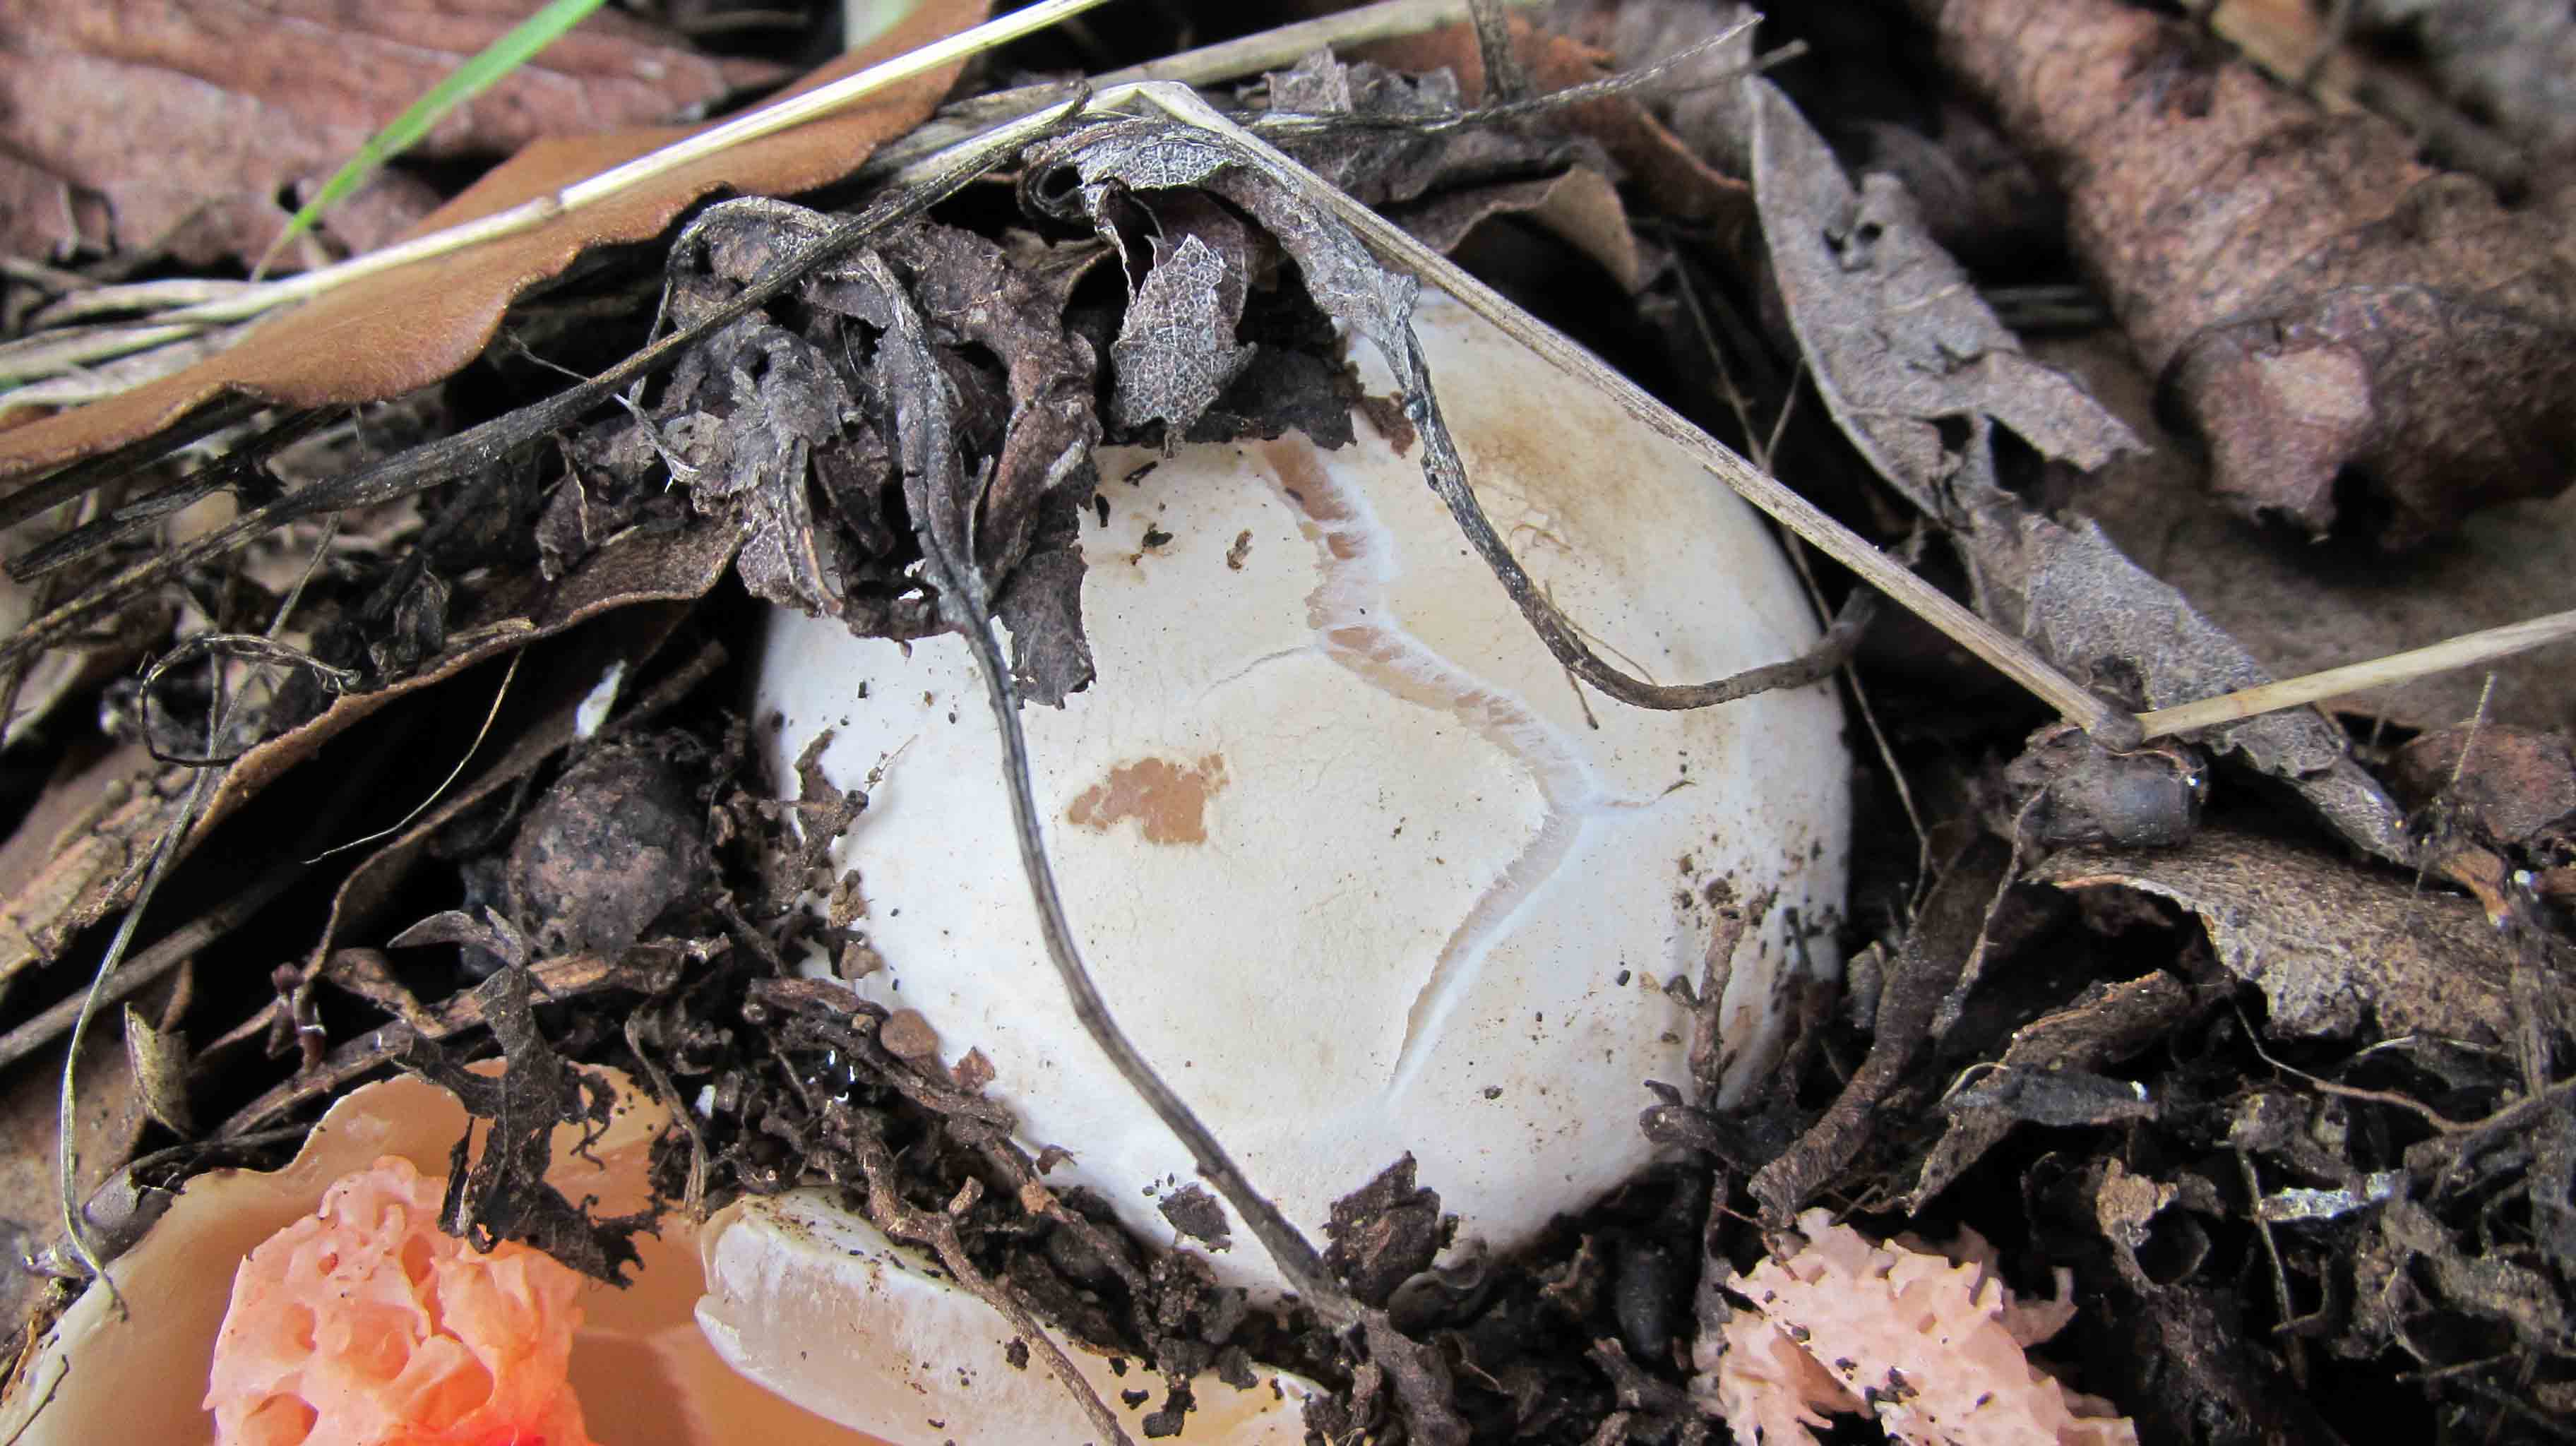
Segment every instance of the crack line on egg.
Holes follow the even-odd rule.
[[[1513,694],[1488,685],[1396,624],[1387,586],[1396,572],[1390,533],[1363,496],[1337,479],[1302,442],[1261,447],[1271,488],[1289,505],[1315,549],[1320,579],[1307,598],[1307,615],[1323,654],[1367,683],[1407,703],[1451,714],[1526,770],[1545,808],[1544,820],[1526,845],[1479,897],[1447,938],[1408,1010],[1405,1033],[1383,1093],[1391,1097],[1407,1091],[1429,1059],[1441,1026],[1473,983],[1494,942],[1580,841],[1589,817],[1620,809],[1652,806],[1654,800],[1612,797],[1560,732]]]
[[[1322,650],[1318,644],[1308,643],[1273,650],[1251,658],[1232,670],[1211,680],[1201,689],[1199,697],[1202,702],[1224,688],[1240,681],[1257,670],[1282,661],[1314,655]]]

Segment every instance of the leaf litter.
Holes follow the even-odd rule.
[[[120,14],[51,1],[14,7],[0,54],[0,105],[9,160],[0,164],[0,250],[60,262],[76,251],[162,253],[182,262],[255,261],[282,230],[294,206],[278,204],[282,194],[319,183],[379,126],[521,18],[508,7],[473,2],[349,8],[309,2],[254,8],[188,2]],[[709,58],[652,22],[612,12],[591,17],[559,46],[424,137],[425,159],[504,154],[539,138],[654,123],[782,77],[771,64]],[[334,212],[330,229],[348,250],[368,250],[415,224],[436,205],[429,185],[409,178],[380,181]]]
[[[1154,1360],[1173,1392],[1159,1420],[1185,1432],[1192,1376],[1287,1364],[1337,1388],[1314,1424],[1418,1439],[1703,1440],[1729,1428],[1692,1403],[1690,1345],[1715,1340],[1769,1244],[1742,1216],[1783,1224],[1811,1200],[1926,1224],[2006,1220],[2000,1275],[2023,1287],[2076,1268],[2091,1299],[2051,1348],[2084,1386],[2176,1440],[2330,1439],[2331,1386],[2413,1362],[2403,1404],[2444,1435],[2522,1430],[2565,1383],[2569,1122],[2564,946],[2539,881],[2562,850],[2555,815],[2508,820],[2522,783],[2473,788],[2476,745],[2416,758],[2407,819],[2319,714],[2217,736],[2218,770],[2173,747],[2137,765],[2059,732],[2008,768],[2027,725],[1983,729],[1980,754],[1924,746],[1942,720],[1901,726],[1893,753],[1926,800],[1938,880],[1893,871],[1882,922],[1856,926],[1852,1012],[1819,994],[1773,1088],[1724,1116],[1675,1081],[1646,1115],[1677,1158],[1511,1260],[1437,1255],[1437,1182],[1389,1179],[1350,1213],[1299,1314],[1275,1319],[1115,1231],[1099,1203],[1048,1191],[970,1062],[952,1075],[894,1018],[786,967],[809,939],[866,968],[861,881],[829,880],[830,921],[797,910],[812,867],[769,868],[791,812],[809,818],[808,845],[864,816],[864,795],[767,798],[692,639],[729,605],[700,599],[729,564],[754,594],[828,612],[881,637],[968,631],[1001,706],[1082,687],[1077,528],[1093,487],[1089,446],[1250,421],[1246,382],[1302,356],[1311,411],[1349,413],[1330,330],[1286,323],[1321,310],[1401,359],[1411,279],[1381,266],[1292,179],[1215,130],[1128,115],[1076,121],[1023,161],[1024,222],[973,230],[947,217],[879,226],[819,263],[842,218],[766,201],[713,207],[670,250],[668,370],[605,411],[609,388],[582,389],[522,436],[563,439],[429,477],[451,559],[365,568],[321,591],[366,682],[306,753],[392,746],[403,710],[351,705],[397,687],[448,699],[541,633],[580,662],[504,725],[499,753],[359,870],[366,882],[251,1022],[198,1051],[182,1100],[238,1106],[215,1135],[251,1134],[399,1055],[435,1072],[495,1039],[512,1065],[485,1112],[546,1121],[589,1114],[581,1064],[632,1064],[687,1124],[663,1142],[663,1193],[689,1203],[831,1179],[995,1302],[1024,1301],[1068,1336]],[[2060,522],[2010,484],[2021,443],[2072,474],[2138,443],[2076,384],[2030,360],[1879,182],[1852,189],[1782,96],[1753,89],[1749,179],[1782,316],[1852,451],[1842,460],[1945,527],[1978,604],[2132,707],[2236,684],[2251,658],[2082,522]],[[520,1133],[450,1184],[456,1224],[530,1236],[610,1274],[626,1228],[539,1193],[544,1136]],[[678,853],[631,898],[539,884],[618,848],[614,811],[643,805]],[[2474,845],[2500,862],[2478,903],[2334,852],[2315,820],[2382,857]],[[578,721],[605,677],[682,724],[646,750],[679,770],[620,789],[636,749]],[[300,774],[279,761],[230,785],[240,829]],[[1435,486],[1442,482],[1437,407],[1424,387],[1408,400]],[[681,587],[621,585],[618,558],[668,559]],[[508,498],[506,527],[476,527],[456,499]],[[2271,786],[2306,799],[2312,819],[2262,806]]]

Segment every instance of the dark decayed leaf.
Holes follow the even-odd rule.
[[[2019,1072],[2094,1071],[2125,1062],[2162,1038],[2199,1006],[2190,987],[2174,974],[2160,971],[2118,983],[2093,985],[2066,1007],[2017,1029],[1997,1062],[2003,1069]],[[1979,1107],[1973,1099],[1955,1096],[1944,1102],[1947,1128],[1926,1159],[1904,1205],[1909,1213],[1920,1211],[2013,1129],[2022,1117],[2000,1108]]]
[[[930,394],[988,460],[975,477],[958,470],[944,500],[958,510],[953,538],[978,563],[1013,639],[1015,667],[1028,697],[1053,705],[1091,680],[1093,663],[1080,629],[1078,515],[1096,481],[1089,454],[1100,433],[1091,398],[1096,361],[1090,344],[1063,325],[1065,299],[1102,250],[1021,240],[1011,249],[961,229],[920,223],[889,234],[879,254],[818,266],[798,287],[814,311],[802,336],[758,315],[744,318],[684,362],[652,413],[661,456],[700,508],[738,519],[751,533],[742,562],[746,584],[768,600],[842,618],[863,634],[905,639],[938,630],[931,604],[909,572],[916,539],[896,532],[898,471],[886,435]],[[674,276],[674,313],[684,319],[728,302],[742,284],[827,230],[834,219],[782,202],[749,199],[714,207],[691,226],[678,251],[704,260]],[[882,339],[904,310],[923,328],[920,350]],[[1004,374],[993,379],[978,354],[1000,360]]]
[[[1372,63],[1346,65],[1320,50],[1293,68],[1266,77],[1271,112],[1321,118],[1349,117],[1350,123],[1279,135],[1281,148],[1326,181],[1399,219],[1405,206],[1434,194],[1554,173],[1580,160],[1600,169],[1605,163],[1596,145],[1569,137],[1542,138],[1501,126],[1449,127],[1425,132],[1403,124],[1452,118],[1466,107],[1455,75],[1444,68],[1409,76]]]
[[[1856,193],[1822,139],[1777,89],[1758,79],[1746,82],[1754,93],[1754,177],[1773,274],[1792,326],[1837,424],[1908,499],[1952,529],[1970,563],[1980,609],[2033,641],[2060,669],[2139,708],[2172,706],[2269,680],[2254,660],[2171,589],[2127,560],[2090,521],[2067,527],[2030,509],[1995,480],[1991,427],[2000,423],[2044,455],[2088,470],[2138,446],[2134,436],[2069,378],[2030,359],[1979,298],[1963,270],[1928,239],[1902,190],[1886,177],[1870,177]],[[2348,838],[2385,858],[2407,856],[2399,812],[2347,754],[2343,736],[2315,712],[2281,712],[2209,730],[2207,742],[2291,783]],[[1954,448],[1943,434],[1941,422],[1966,423],[1966,444]]]
[[[1364,1185],[1334,1202],[1325,1229],[1330,1243],[1324,1262],[1349,1285],[1356,1299],[1373,1306],[1384,1306],[1397,1287],[1426,1269],[1454,1231],[1455,1218],[1443,1220],[1437,1191],[1417,1185],[1415,1159],[1407,1153]]]
[[[2418,1031],[2497,1045],[2514,1038],[2516,1023],[2510,989],[2515,949],[2470,901],[2355,868],[2345,860],[2226,829],[2207,829],[2179,848],[2144,851],[2072,849],[2041,861],[2030,870],[2031,879],[2069,889],[2117,885],[2172,899],[2201,917],[2222,964],[2267,997],[2270,1029],[2286,1036],[2350,1037],[2367,1026],[2391,1037]],[[2552,995],[2565,996],[2564,983],[2547,986]]]
[[[836,442],[855,407],[832,362],[811,343],[756,314],[734,321],[681,359],[657,414],[673,474],[687,484],[693,506],[742,538],[736,566],[748,590],[768,601],[826,615],[841,612],[842,581],[822,550],[810,501],[810,463],[814,450]]]
[[[1043,518],[1086,502],[1094,479],[1089,454],[1101,430],[1092,406],[1097,362],[1090,343],[1064,326],[1063,311],[1073,288],[1104,253],[1090,246],[1051,246],[1016,232],[1009,248],[958,228],[926,224],[905,229],[889,239],[883,251],[910,276],[913,296],[946,347],[971,342],[988,350],[1003,362],[1011,415],[976,521],[979,562],[996,582],[1008,578],[1031,553]]]
[[[402,1063],[455,1094],[471,1116],[491,1123],[481,1151],[468,1168],[470,1136],[457,1141],[440,1226],[485,1252],[505,1240],[524,1241],[597,1280],[623,1286],[623,1269],[640,1261],[632,1237],[653,1227],[649,1216],[594,1219],[544,1178],[552,1161],[552,1131],[557,1124],[584,1125],[595,1131],[606,1127],[617,1093],[612,1083],[568,1066],[537,1029],[527,967],[518,963],[501,970],[474,992],[483,1018],[502,1047],[507,1068],[497,1076],[464,1069],[427,1037],[415,1033]]]

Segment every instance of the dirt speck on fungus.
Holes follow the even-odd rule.
[[[1197,844],[1206,842],[1205,811],[1209,799],[1226,787],[1227,777],[1223,755],[1211,753],[1188,765],[1164,758],[1147,758],[1113,768],[1105,779],[1077,796],[1065,813],[1067,823],[1105,833],[1127,819],[1139,822],[1146,842],[1160,844]]]
[[[1179,1233],[1211,1250],[1224,1250],[1230,1246],[1230,1226],[1222,1207],[1214,1196],[1203,1187],[1194,1183],[1167,1195],[1158,1202],[1159,1211]]]

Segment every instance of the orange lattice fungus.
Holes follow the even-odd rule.
[[[579,1275],[536,1250],[510,1242],[482,1254],[437,1228],[442,1186],[402,1157],[389,1155],[329,1186],[317,1211],[286,1226],[251,1252],[235,1274],[230,1305],[215,1345],[206,1408],[216,1416],[218,1446],[594,1446],[566,1376],[573,1335],[581,1320]]]

